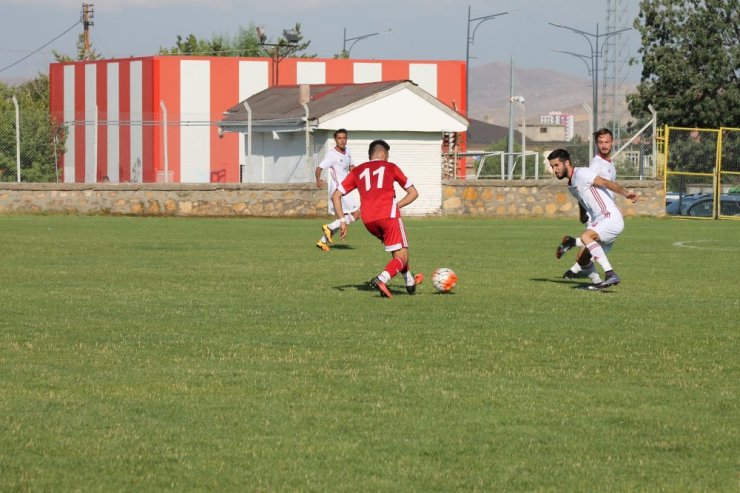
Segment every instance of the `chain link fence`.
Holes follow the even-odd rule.
[[[597,151],[591,136],[593,132],[589,123],[584,131],[584,124],[579,124],[579,132],[586,135],[576,134],[569,142],[547,141],[540,141],[530,138],[526,140],[525,161],[522,167],[522,144],[518,141],[513,142],[514,153],[509,153],[499,147],[493,146],[486,151],[469,153],[471,159],[475,160],[474,167],[477,178],[514,179],[531,179],[551,176],[551,171],[546,159],[550,152],[557,148],[563,148],[568,151],[575,166],[588,166]],[[657,130],[655,113],[652,116],[620,123],[611,122],[606,125],[614,135],[614,144],[612,154],[619,180],[646,179],[655,179],[661,176],[662,165],[656,144]],[[576,121],[591,122],[590,108],[584,108],[583,112],[573,115]],[[528,136],[537,135],[535,130],[540,126],[530,123]]]
[[[721,128],[717,129],[708,129],[665,127],[665,178],[667,203],[667,211],[669,215],[703,218],[729,218],[740,219],[740,129]]]
[[[66,127],[55,123],[46,111],[18,111],[18,124],[16,130],[16,113],[13,103],[8,101],[0,106],[0,181],[5,182],[52,182],[59,181],[59,161],[65,150]],[[16,145],[20,141],[19,153]]]
[[[313,134],[306,136],[303,127],[303,115],[284,119],[275,118],[268,123],[252,120],[252,145],[260,138],[262,149],[278,146],[284,151],[286,146],[302,157],[289,162],[279,162],[284,152],[276,152],[274,160],[260,158],[259,162],[250,153],[247,131],[250,126],[246,111],[229,121],[213,122],[207,114],[180,114],[168,119],[166,110],[162,115],[101,111],[88,111],[64,116],[74,122],[67,125],[56,124],[47,112],[20,111],[20,167],[16,159],[15,110],[12,103],[4,102],[0,107],[0,181],[11,182],[18,180],[18,167],[23,182],[53,182],[62,180],[80,182],[170,182],[174,180],[172,164],[177,161],[182,174],[178,179],[183,182],[313,182],[312,171],[324,153],[324,142],[315,143]],[[442,175],[452,178],[468,163],[467,179],[472,171],[476,177],[520,180],[552,176],[545,157],[556,147],[566,147],[577,166],[587,166],[595,151],[590,138],[581,137],[566,143],[527,141],[523,167],[520,141],[515,144],[515,151],[509,154],[502,150],[492,150],[469,155],[442,152]],[[652,179],[660,176],[662,168],[658,163],[653,123],[646,119],[622,124],[615,132],[614,158],[619,179]],[[221,142],[233,142],[235,138],[238,143],[238,157],[227,155]],[[737,163],[729,163],[723,179],[737,182]],[[723,144],[730,150],[737,147],[737,133],[729,133]],[[575,116],[588,121],[589,114]],[[211,142],[210,146],[201,146],[197,142]],[[213,138],[220,135],[224,140]]]

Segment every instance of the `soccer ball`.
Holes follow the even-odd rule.
[[[458,278],[454,271],[448,268],[437,268],[432,275],[432,283],[435,289],[439,292],[450,292],[456,285]]]

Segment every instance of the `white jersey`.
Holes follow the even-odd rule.
[[[345,147],[345,151],[343,154],[334,147],[328,151],[319,165],[320,168],[327,171],[328,193],[330,197],[339,185],[346,177],[349,173],[349,168],[352,164],[352,157],[349,148]]]
[[[568,184],[570,193],[581,202],[589,216],[591,225],[604,219],[615,218],[622,218],[622,215],[611,195],[604,188],[593,185],[594,179],[598,176],[596,172],[589,168],[580,167],[575,168]]]
[[[335,213],[333,203],[331,199],[334,192],[349,173],[349,168],[353,164],[351,153],[348,147],[345,147],[345,151],[343,154],[334,147],[328,151],[319,165],[320,168],[327,171],[328,197],[328,207],[329,213],[333,215]],[[345,213],[350,213],[359,209],[360,207],[355,195],[346,195],[342,197],[342,208]]]
[[[592,158],[589,168],[594,171],[599,176],[610,181],[616,181],[616,168],[610,159],[605,159],[597,154]],[[606,192],[614,199],[614,193],[605,189]]]

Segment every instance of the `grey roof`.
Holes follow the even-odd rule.
[[[489,146],[500,141],[508,138],[508,128],[501,126],[488,123],[480,120],[470,119],[467,134],[467,142],[468,146]],[[514,142],[521,142],[521,132],[514,129]]]
[[[271,87],[255,94],[246,100],[252,111],[252,124],[258,126],[290,126],[299,122],[303,125],[305,111],[299,100],[300,86],[296,85]],[[315,119],[399,85],[413,83],[409,81],[388,81],[359,84],[332,84],[310,85],[310,100],[307,104],[311,121]],[[243,126],[247,119],[247,111],[242,102],[226,110],[221,125],[225,127],[236,126]]]

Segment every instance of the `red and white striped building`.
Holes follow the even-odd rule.
[[[272,58],[151,56],[152,57],[57,63],[50,65],[50,102],[52,118],[66,126],[67,134],[63,159],[64,182],[98,182],[107,176],[111,182],[154,182],[166,177],[175,183],[239,182],[245,146],[237,134],[220,135],[214,123],[220,121],[225,110],[256,93],[274,85],[353,83],[401,80],[410,80],[448,106],[459,111],[465,107],[465,64],[461,61],[418,61],[285,58],[275,67]]]

